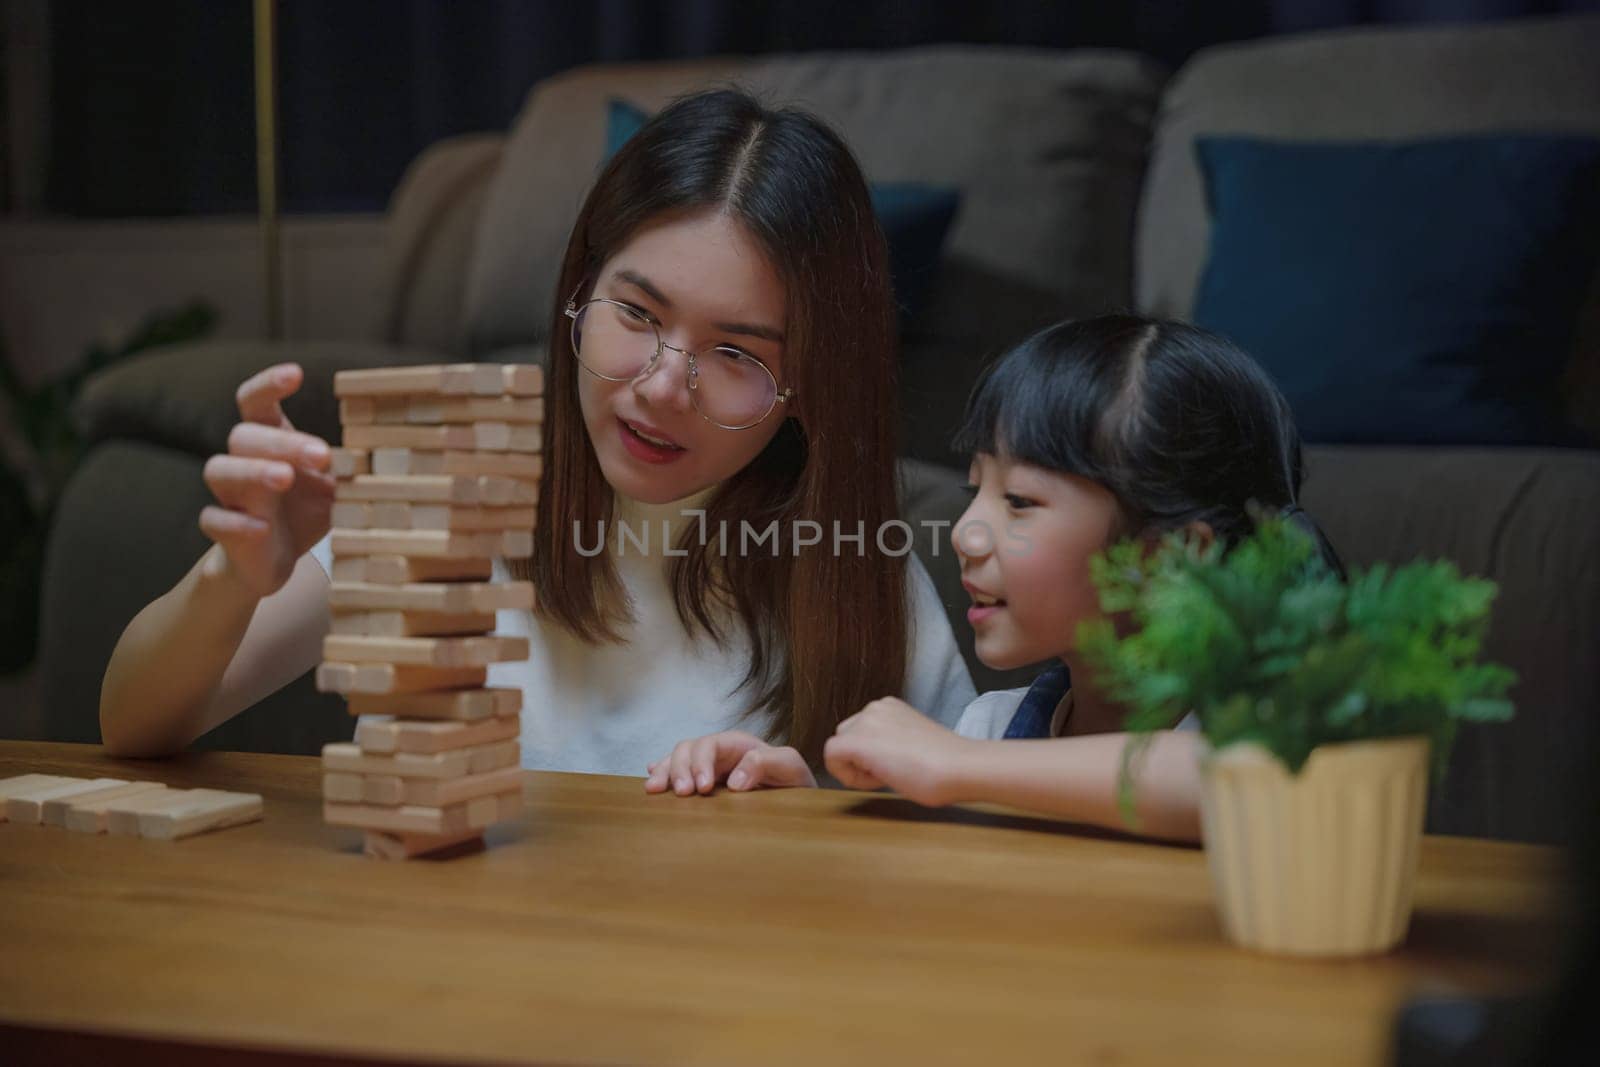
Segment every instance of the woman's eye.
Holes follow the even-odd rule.
[[[761,361],[751,354],[743,350],[730,346],[718,346],[711,351],[735,364],[764,365]]]
[[[1007,493],[1005,497],[1008,507],[1017,510],[1024,510],[1035,506],[1035,501],[1015,494]]]
[[[628,304],[624,304],[630,318],[641,325],[647,325],[654,326],[658,325],[653,316],[643,309],[634,305]]]

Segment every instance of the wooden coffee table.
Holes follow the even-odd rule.
[[[525,820],[491,830],[488,850],[445,861],[380,862],[359,855],[358,835],[322,825],[315,758],[203,753],[157,762],[114,761],[93,746],[0,742],[0,777],[31,772],[150,779],[264,793],[264,821],[176,842],[86,836],[48,827],[0,824],[0,1046],[8,1062],[89,1056],[209,1063],[224,1048],[244,1062],[320,1062],[333,1055],[394,1062],[794,1064],[871,1063],[1359,1064],[1384,1061],[1396,1007],[1423,990],[1518,991],[1548,982],[1558,938],[1559,855],[1537,847],[1443,837],[1425,841],[1413,928],[1402,950],[1368,961],[1312,962],[1255,955],[1227,944],[1217,923],[1201,853],[992,812],[930,812],[882,795],[802,790],[688,799],[644,795],[639,779],[530,772]]]

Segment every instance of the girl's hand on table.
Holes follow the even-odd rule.
[[[873,791],[887,787],[922,805],[939,806],[957,801],[958,772],[964,755],[973,743],[894,697],[876,700],[840,724],[834,736],[827,741],[824,752],[826,767],[845,787]]]
[[[645,788],[648,793],[662,793],[670,789],[680,796],[708,795],[722,782],[732,791],[748,791],[761,788],[798,787],[816,787],[815,778],[798,751],[789,746],[774,746],[751,734],[740,731],[726,731],[680,742],[666,758],[648,765]]]

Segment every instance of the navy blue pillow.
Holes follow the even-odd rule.
[[[1195,322],[1236,340],[1274,375],[1291,403],[1302,434],[1310,442],[1544,444],[1566,439],[1557,386],[1571,352],[1577,317],[1600,258],[1600,140],[1498,134],[1411,142],[1274,142],[1243,138],[1201,138],[1197,145],[1212,218],[1211,246],[1193,312]]]
[[[902,313],[903,324],[924,307],[929,290],[937,273],[942,247],[960,203],[960,190],[909,183],[873,184],[869,188],[872,203],[887,240],[893,288]],[[609,160],[650,118],[646,112],[624,101],[612,99],[608,105],[605,160]]]

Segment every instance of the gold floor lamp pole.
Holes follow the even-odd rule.
[[[275,0],[254,0],[254,50],[258,202],[263,268],[264,307],[268,340],[278,341],[283,338],[283,317],[278,207],[275,17]]]

